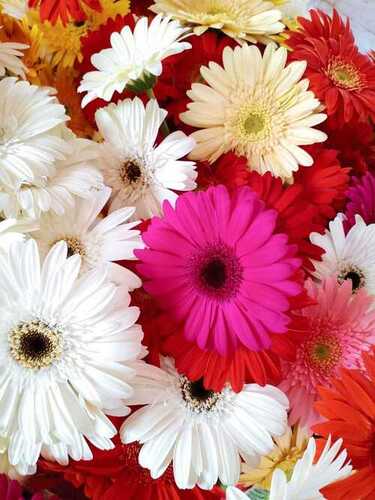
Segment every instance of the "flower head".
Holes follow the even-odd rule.
[[[314,431],[326,439],[331,435],[335,438],[341,438],[356,471],[353,475],[325,489],[324,492],[327,498],[355,498],[359,494],[362,499],[375,497],[375,465],[374,458],[375,436],[375,359],[374,355],[363,354],[364,369],[362,373],[355,369],[347,370],[342,370],[338,377],[332,381],[332,388],[319,388],[320,399],[315,406],[325,421],[314,426]]]
[[[115,308],[116,287],[107,281],[106,273],[99,269],[78,278],[81,260],[77,254],[67,259],[67,245],[63,242],[54,245],[41,265],[37,246],[34,240],[14,244],[7,255],[0,255],[0,280],[1,310],[0,341],[0,382],[2,389],[0,400],[1,418],[0,443],[7,451],[10,463],[22,474],[34,473],[40,453],[65,465],[69,456],[77,460],[88,460],[93,457],[86,440],[90,441],[103,450],[113,447],[110,438],[116,434],[116,429],[104,413],[125,415],[128,411],[122,400],[132,395],[131,381],[136,373],[130,366],[145,353],[141,345],[142,331],[136,323],[139,311],[125,303],[121,311]]]
[[[92,56],[91,62],[97,70],[85,74],[78,88],[78,92],[88,92],[81,102],[83,107],[96,98],[101,98],[108,102],[116,91],[122,93],[128,85],[135,85],[138,81],[159,76],[162,71],[162,61],[167,57],[190,48],[190,44],[181,40],[186,37],[189,30],[181,27],[177,21],[171,21],[169,17],[156,16],[149,25],[146,17],[142,17],[137,23],[133,33],[127,25],[118,33],[111,33],[111,48],[107,48]]]
[[[368,225],[375,223],[375,174],[369,172],[360,178],[353,178],[353,185],[348,189],[347,194],[348,201],[347,203],[345,212],[346,218],[344,222],[345,229],[348,230],[355,225],[355,217],[357,214],[361,216],[364,222]]]
[[[326,115],[317,113],[320,104],[311,91],[307,91],[308,80],[300,80],[306,68],[306,63],[301,61],[286,65],[287,53],[285,48],[276,48],[274,44],[268,44],[263,55],[257,47],[245,45],[233,49],[226,47],[223,52],[223,68],[215,63],[210,63],[208,67],[201,67],[201,74],[207,84],[196,83],[188,93],[192,102],[188,104],[188,111],[181,114],[182,121],[194,127],[203,129],[191,134],[198,144],[191,155],[191,159],[214,161],[224,153],[233,150],[238,155],[247,157],[249,168],[263,174],[268,171],[284,179],[290,179],[293,173],[298,170],[299,165],[308,166],[312,165],[314,159],[299,146],[325,141],[327,135],[311,127],[325,120]]]
[[[195,34],[200,35],[210,28],[218,29],[227,35],[234,38],[256,43],[258,39],[263,39],[267,36],[276,34],[283,30],[284,26],[280,21],[282,16],[281,12],[269,1],[260,0],[237,0],[234,2],[230,0],[155,0],[154,5],[150,9],[154,12],[169,15],[183,23],[183,24],[192,25]]]
[[[318,420],[318,416],[313,408],[313,404],[317,397],[317,386],[322,385],[329,387],[331,383],[331,378],[337,376],[341,367],[353,368],[361,366],[361,352],[370,349],[375,342],[375,313],[372,308],[373,301],[363,288],[353,295],[351,282],[346,281],[341,285],[337,282],[336,277],[331,277],[320,285],[309,281],[306,286],[310,297],[317,303],[302,309],[291,327],[301,338],[295,361],[283,363],[284,373],[284,380],[280,386],[288,396],[291,404],[290,423],[294,424],[298,421],[305,426],[309,426]]]
[[[40,12],[40,17],[42,21],[50,21],[53,26],[59,18],[62,22],[65,26],[68,21],[72,20],[78,22],[82,22],[86,20],[87,16],[81,5],[80,0],[29,0],[30,7],[38,7]],[[100,0],[81,0],[85,4],[91,9],[101,12],[102,8]]]
[[[159,145],[155,145],[159,130],[167,114],[165,110],[159,108],[157,101],[152,98],[145,107],[140,99],[136,97],[99,109],[96,113],[98,128],[105,140],[103,147],[103,172],[106,184],[113,188],[111,210],[127,206],[136,206],[136,216],[145,219],[161,213],[161,205],[164,200],[168,200],[174,205],[178,195],[172,190],[181,191],[193,190],[196,186],[195,182],[196,174],[194,162],[182,160],[194,147],[194,141],[183,133],[179,131],[174,132],[166,137]]]
[[[135,251],[141,262],[137,267],[145,279],[144,289],[158,298],[162,307],[177,320],[182,322],[186,339],[195,342],[201,348],[227,355],[242,344],[254,351],[262,350],[271,346],[270,333],[283,333],[287,331],[289,303],[289,298],[301,292],[299,285],[293,278],[300,265],[300,261],[294,257],[296,248],[288,245],[286,234],[275,234],[276,211],[266,209],[256,194],[246,187],[238,190],[231,195],[223,185],[204,192],[183,194],[178,198],[175,211],[167,201],[164,205],[164,218],[154,218],[143,238],[149,249]]]
[[[310,237],[312,243],[324,250],[323,254],[320,261],[314,259],[313,264],[315,268],[315,276],[321,280],[332,275],[336,276],[339,282],[347,280],[352,281],[353,292],[363,287],[371,295],[375,295],[375,258],[373,250],[375,242],[375,226],[366,224],[360,215],[355,215],[355,223],[346,235],[344,229],[344,215],[338,214],[334,220],[329,223],[329,230],[326,230],[325,234],[312,233]]]
[[[287,400],[283,393],[271,385],[263,387],[253,384],[248,385],[238,394],[234,393],[228,385],[220,392],[206,390],[201,381],[191,382],[186,376],[177,373],[171,360],[167,358],[162,363],[163,369],[145,365],[143,371],[138,372],[137,385],[132,403],[147,405],[134,413],[124,422],[121,431],[122,441],[126,443],[137,441],[143,444],[139,457],[140,465],[150,470],[153,478],[161,476],[173,459],[173,473],[178,488],[192,488],[197,484],[204,489],[211,489],[219,479],[224,484],[233,484],[239,479],[240,467],[239,454],[255,461],[261,455],[270,451],[273,446],[272,436],[279,436],[284,433],[286,425]]]
[[[311,20],[300,18],[300,29],[290,34],[287,43],[292,50],[292,60],[307,61],[305,76],[310,80],[311,88],[318,97],[325,105],[328,116],[335,117],[340,123],[358,120],[366,121],[370,117],[375,118],[375,64],[369,56],[360,54],[355,44],[349,23],[344,24],[335,10],[332,17],[320,11],[312,10],[311,15]]]

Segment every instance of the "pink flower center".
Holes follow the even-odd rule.
[[[310,368],[314,371],[319,373],[323,376],[327,376],[330,375],[340,360],[342,355],[342,350],[339,342],[336,337],[328,335],[319,335],[312,338],[312,339],[306,342],[305,349],[305,360]]]
[[[229,299],[237,293],[241,283],[243,270],[238,258],[234,253],[233,249],[221,243],[217,243],[209,246],[193,257],[191,265],[192,271],[196,285],[201,291],[210,296],[219,300]]]

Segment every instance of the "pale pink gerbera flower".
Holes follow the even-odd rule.
[[[290,420],[291,426],[298,421],[304,426],[311,426],[319,420],[318,414],[314,409],[314,405],[317,395],[317,388],[320,384],[329,388],[331,378],[338,376],[340,368],[361,368],[361,352],[369,349],[375,342],[375,312],[371,307],[374,299],[362,288],[353,295],[351,281],[345,281],[340,285],[335,277],[330,277],[320,284],[316,284],[310,280],[305,284],[310,297],[317,303],[301,310],[291,326],[302,339],[297,350],[296,360],[292,362],[283,362],[283,374],[285,378],[280,387],[288,395],[291,407]]]
[[[362,217],[366,224],[370,224],[375,223],[375,175],[368,171],[362,178],[354,180],[354,184],[347,192],[348,201],[345,212],[346,218],[344,225],[346,231],[355,225],[355,215],[357,214]]]
[[[197,343],[200,348],[226,355],[242,344],[255,351],[267,348],[271,345],[270,333],[283,333],[287,331],[289,320],[289,297],[300,293],[300,286],[292,279],[301,262],[295,256],[296,247],[289,245],[286,234],[275,234],[277,212],[265,208],[264,204],[253,191],[245,187],[232,194],[223,186],[217,186],[205,192],[185,193],[178,198],[175,209],[166,201],[163,207],[164,218],[154,218],[143,238],[148,249],[135,251],[136,256],[142,261],[137,267],[145,279],[144,287],[149,293],[159,299],[160,303],[176,320],[184,323],[184,331],[187,339]]]

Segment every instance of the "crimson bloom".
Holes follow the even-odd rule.
[[[29,7],[35,7],[39,6],[41,21],[49,21],[53,24],[55,24],[59,18],[65,26],[68,21],[72,20],[78,22],[82,22],[88,17],[82,7],[80,0],[29,0]],[[102,10],[100,0],[81,0],[85,5],[91,9],[101,13]]]
[[[292,50],[291,56],[292,60],[307,60],[307,67],[305,75],[310,80],[310,88],[325,105],[328,116],[333,117],[339,125],[357,119],[364,121],[370,118],[375,119],[375,63],[369,56],[361,54],[355,44],[349,21],[343,22],[336,10],[334,10],[332,17],[318,10],[311,10],[311,19],[298,18],[300,28],[290,33],[287,43]]]

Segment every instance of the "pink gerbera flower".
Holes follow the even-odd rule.
[[[347,218],[344,224],[345,230],[348,231],[355,223],[355,215],[358,214],[362,217],[366,224],[370,224],[375,223],[375,177],[370,171],[361,178],[356,178],[352,187],[347,192],[348,201],[345,214]]]
[[[291,425],[299,421],[301,425],[309,426],[319,421],[319,417],[314,408],[314,403],[317,398],[317,386],[322,385],[330,388],[332,377],[338,377],[340,368],[361,368],[361,351],[367,351],[375,342],[375,311],[371,309],[373,298],[366,293],[365,289],[361,289],[353,294],[350,280],[344,282],[340,285],[335,277],[331,277],[319,285],[310,280],[305,284],[309,295],[316,303],[301,310],[291,327],[302,339],[297,350],[295,362],[283,362],[283,370],[284,380],[281,384],[281,388],[288,395],[291,407],[290,420]]]
[[[26,500],[26,498],[33,500],[43,500],[44,497],[42,493],[36,493],[30,496],[30,494],[23,496],[23,491],[20,485],[16,480],[12,480],[8,478],[5,474],[0,474],[0,500]],[[50,500],[59,500],[54,495]]]
[[[241,188],[230,194],[224,186],[211,187],[205,192],[186,193],[179,197],[175,209],[166,201],[164,205],[164,218],[154,218],[143,238],[149,248],[135,253],[142,262],[137,267],[146,280],[144,287],[150,294],[156,297],[164,308],[179,321],[184,322],[184,333],[187,340],[196,342],[200,348],[226,355],[236,349],[240,343],[255,351],[262,350],[271,346],[270,333],[283,333],[287,331],[288,323],[289,297],[297,295],[301,288],[293,279],[301,261],[295,258],[296,247],[289,245],[285,234],[274,234],[277,215],[276,211],[267,209],[257,195],[248,187]]]

